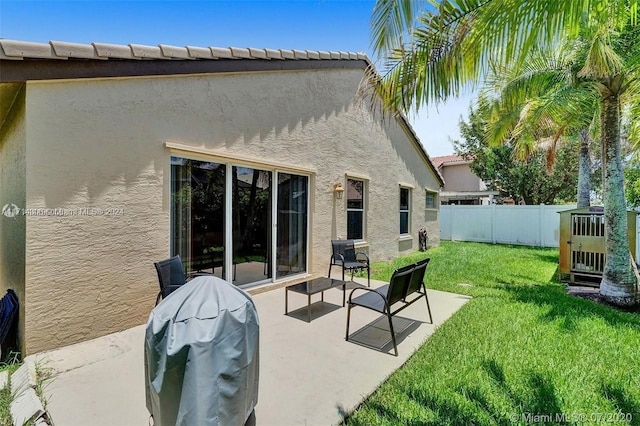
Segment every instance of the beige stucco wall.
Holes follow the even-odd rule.
[[[436,191],[440,186],[403,129],[393,122],[389,126],[374,118],[367,107],[354,101],[363,70],[325,70],[317,71],[250,73],[196,76],[114,79],[29,83],[27,93],[28,114],[27,201],[28,208],[55,208],[73,211],[84,208],[123,209],[123,216],[27,216],[27,353],[31,353],[95,337],[145,322],[153,303],[158,285],[152,262],[169,256],[169,202],[170,152],[164,145],[167,141],[230,156],[252,157],[257,162],[285,164],[312,170],[310,255],[312,272],[325,275],[330,251],[330,239],[346,235],[345,200],[334,200],[332,183],[338,178],[344,184],[346,172],[368,177],[367,248],[373,260],[387,259],[418,248],[417,229],[425,224],[433,246],[439,242],[437,211],[425,211],[425,187]],[[399,183],[412,185],[412,239],[399,241]]]
[[[441,173],[445,181],[444,191],[479,191],[486,190],[486,186],[470,169],[468,164],[455,164],[453,165],[446,165],[441,167]]]
[[[0,208],[6,205],[13,204],[20,208],[26,205],[25,156],[26,150],[25,91],[23,87],[17,88],[17,92],[12,91],[11,96],[2,97],[2,110],[6,115],[0,116]],[[26,221],[23,215],[19,214],[13,218],[0,215],[0,278],[1,298],[11,287],[16,293],[20,302],[19,323],[19,340],[24,335],[25,279],[25,231]]]

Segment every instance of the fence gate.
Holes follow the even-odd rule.
[[[586,285],[599,286],[604,269],[606,259],[605,232],[605,223],[604,208],[596,206],[560,212],[560,223],[559,266],[558,270],[560,274],[570,274],[570,283],[578,283]],[[629,246],[631,258],[635,259],[636,251],[636,211],[627,211]]]
[[[570,241],[571,263],[571,282],[575,282],[576,274],[580,275],[580,278],[601,277],[604,269],[605,259],[604,214],[571,214],[571,237]]]

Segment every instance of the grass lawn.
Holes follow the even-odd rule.
[[[6,387],[0,391],[0,426],[8,426],[12,425],[12,420],[10,410],[11,399],[11,395],[10,388]],[[13,362],[8,365],[4,365],[0,366],[0,371],[8,371],[9,375],[19,368],[20,364],[17,362]]]
[[[345,422],[349,425],[470,425],[551,424],[623,424],[640,425],[640,315],[622,312],[565,294],[562,284],[555,281],[558,250],[470,243],[443,242],[439,247],[396,260],[391,264],[372,264],[372,278],[387,280],[396,267],[427,257],[432,258],[426,273],[427,286],[434,289],[470,295],[474,298],[437,330],[406,364],[390,376]]]

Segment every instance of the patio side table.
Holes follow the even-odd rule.
[[[289,286],[285,288],[285,315],[288,315],[288,293],[291,291],[302,294],[307,295],[308,298],[307,303],[307,322],[311,322],[311,296],[318,293],[321,293],[321,301],[324,301],[323,294],[325,290],[342,286],[343,296],[342,306],[345,307],[346,293],[346,281],[322,277],[309,280]]]

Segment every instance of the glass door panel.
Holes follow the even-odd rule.
[[[276,274],[277,278],[306,271],[307,257],[307,230],[308,198],[308,177],[285,173],[278,173],[277,222],[276,263],[277,269]]]
[[[240,285],[271,279],[272,275],[268,254],[271,250],[272,232],[272,189],[272,172],[245,167],[232,166],[232,208],[233,284]]]
[[[225,165],[175,157],[171,157],[171,256],[180,255],[186,272],[209,272],[223,278],[224,252],[225,182]]]

